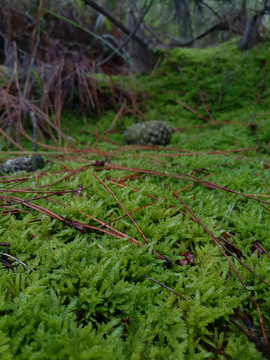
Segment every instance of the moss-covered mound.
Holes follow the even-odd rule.
[[[238,52],[234,44],[229,44],[206,50],[174,50],[151,78],[141,78],[140,82],[153,97],[147,104],[149,110],[148,119],[161,118],[173,127],[182,129],[173,133],[171,142],[167,148],[143,149],[125,145],[123,133],[108,133],[107,138],[115,144],[102,140],[96,145],[94,138],[88,154],[62,153],[63,162],[52,158],[52,167],[48,164],[46,173],[23,174],[24,182],[10,181],[10,177],[1,180],[1,205],[0,232],[3,245],[1,251],[16,258],[32,268],[34,272],[8,257],[1,254],[0,285],[0,360],[27,359],[124,359],[268,359],[268,349],[261,328],[257,308],[249,297],[249,293],[259,305],[266,337],[269,333],[268,317],[270,304],[269,287],[227,252],[223,250],[249,291],[245,290],[236,274],[214,241],[204,229],[202,223],[216,239],[265,281],[270,283],[270,259],[259,246],[270,252],[269,227],[270,195],[261,178],[270,186],[270,165],[268,142],[270,138],[269,115],[254,116],[253,121],[258,126],[255,132],[247,126],[253,113],[267,113],[269,90],[265,84],[269,83],[268,51],[266,46],[247,53]],[[102,129],[107,129],[116,115],[109,111],[102,119]],[[81,142],[89,141],[90,134],[82,134],[75,137]],[[252,197],[267,202],[263,203],[241,195],[257,194]],[[176,102],[167,102],[171,98],[189,106],[193,111]],[[134,119],[124,118],[125,126],[131,125]],[[217,125],[211,118],[217,121],[234,121]],[[73,123],[72,136],[78,127],[78,123]],[[98,145],[104,151],[98,156]],[[126,215],[123,206],[135,223]],[[211,121],[206,122],[195,113]],[[209,182],[203,184],[198,178]],[[29,201],[18,204],[21,199]],[[90,125],[88,131],[94,132]]]
[[[170,142],[171,138],[171,134],[172,130],[165,122],[158,120],[152,120],[139,124],[135,124],[127,128],[124,133],[125,138],[128,144],[152,145],[166,145]]]
[[[0,176],[13,173],[18,171],[22,171],[31,172],[44,167],[44,161],[42,157],[37,155],[32,155],[34,156],[30,156],[18,157],[14,159],[10,159],[3,164],[0,165]]]

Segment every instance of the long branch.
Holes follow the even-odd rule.
[[[181,47],[188,46],[192,45],[192,44],[208,35],[209,34],[216,30],[222,30],[227,31],[225,30],[230,30],[234,33],[238,35],[240,34],[243,35],[243,32],[240,30],[233,27],[234,28],[229,28],[227,23],[225,22],[221,22],[214,25],[209,29],[192,40],[189,41],[185,43],[182,43],[174,41],[173,46],[177,46]]]
[[[108,19],[117,27],[121,30],[127,35],[132,35],[131,38],[142,46],[148,49],[149,51],[149,47],[148,44],[144,40],[138,37],[135,33],[133,35],[132,33],[125,25],[117,20],[112,14],[107,11],[102,7],[95,3],[94,1],[90,0],[84,0],[84,2],[85,4],[90,6],[98,12],[102,14]]]
[[[148,5],[143,13],[140,17],[137,23],[134,28],[130,34],[118,48],[117,50],[120,51],[129,41],[136,33],[143,19],[151,7],[154,1],[155,0],[150,0],[149,4]],[[103,64],[109,60],[114,56],[115,52],[114,50],[107,58],[103,60],[98,64],[99,66],[102,64]]]

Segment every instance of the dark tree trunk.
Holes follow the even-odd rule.
[[[243,35],[241,39],[238,44],[239,49],[243,50],[247,50],[250,49],[262,41],[262,37],[260,32],[262,24],[262,19],[265,14],[269,14],[270,10],[270,5],[269,7],[266,3],[264,7],[261,11],[256,12],[252,19],[246,21],[246,27]]]
[[[175,17],[176,21],[180,23],[179,24],[180,36],[182,36],[186,39],[191,39],[192,42],[193,40],[193,31],[191,21],[190,12],[189,7],[188,0],[175,0],[175,11],[176,9]]]

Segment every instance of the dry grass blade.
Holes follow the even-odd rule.
[[[42,133],[40,127],[46,132],[50,135],[52,135],[51,127],[59,134],[59,139],[62,137],[71,147],[75,149],[74,145],[70,141],[66,135],[62,132],[60,128],[50,121],[48,117],[40,108],[21,96],[16,96],[10,93],[8,89],[0,89],[0,108],[4,110],[1,121],[1,125],[0,130],[1,134],[7,138],[9,142],[16,146],[20,150],[25,151],[17,141],[17,136],[20,132],[22,134],[35,144],[49,148],[45,144],[36,142],[34,138],[34,140],[25,132],[23,128],[21,119],[31,112],[36,119],[37,130],[40,134]],[[16,129],[15,132],[16,142],[3,130],[3,126],[6,124],[8,124],[8,130],[11,127]],[[49,126],[48,130],[45,125]],[[53,149],[59,149],[51,147]]]
[[[147,193],[144,193],[145,197],[146,196],[154,199],[157,200],[149,204],[147,204],[139,208],[134,210],[129,213],[130,214],[137,211],[141,210],[143,208],[154,204],[161,200],[167,199],[167,197],[165,197],[161,199],[159,199]],[[179,198],[177,195],[177,193],[179,193],[185,190],[191,186],[192,185],[189,185],[175,192],[173,192],[173,195],[177,197],[178,200]],[[119,182],[111,181],[111,183],[117,185],[121,187],[128,187],[128,185],[124,184]],[[109,224],[117,221],[127,216],[128,215],[124,215],[120,217],[105,224]],[[177,211],[185,215],[187,214],[181,210],[177,209]],[[131,190],[138,192],[141,190],[134,188]],[[172,205],[168,205],[170,206],[170,208],[176,209],[176,207]],[[195,219],[191,218],[191,219],[195,221]]]
[[[78,230],[82,233],[86,232],[84,226],[81,226],[81,224],[75,221],[69,220],[71,219],[64,218],[56,214],[51,211],[40,206],[29,202],[29,200],[27,201],[19,199],[19,198],[8,196],[5,195],[4,198],[9,198],[7,199],[18,201],[18,203],[22,203],[21,204],[40,212],[48,216],[64,223],[65,224]],[[43,197],[47,197],[47,194],[46,196]]]

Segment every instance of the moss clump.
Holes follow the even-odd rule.
[[[131,126],[126,129],[124,135],[126,140],[128,144],[156,145],[166,145],[170,142],[171,138],[171,129],[165,122],[157,120],[152,120],[144,123],[139,124],[135,124]]]
[[[248,53],[240,53],[228,43],[228,58],[224,46],[206,50],[175,50],[175,62],[165,64],[160,68],[157,79],[141,78],[141,83],[152,83],[150,89],[155,96],[156,107],[149,107],[148,120],[161,114],[162,119],[176,127],[199,126],[172,133],[171,146],[175,150],[137,150],[100,141],[100,145],[113,162],[131,170],[98,168],[97,174],[113,192],[128,212],[141,209],[130,214],[150,244],[140,247],[127,241],[131,237],[144,242],[137,229],[127,216],[117,220],[126,213],[92,174],[93,167],[81,167],[94,159],[68,154],[64,162],[54,160],[52,167],[45,177],[36,177],[34,173],[22,184],[12,184],[14,188],[29,188],[45,191],[47,186],[58,193],[45,198],[41,193],[20,192],[17,196],[26,200],[42,195],[35,203],[60,216],[93,226],[99,226],[92,218],[108,222],[116,220],[109,225],[128,236],[122,239],[88,228],[84,234],[60,221],[32,209],[12,214],[6,210],[0,218],[1,241],[10,243],[9,253],[35,269],[37,273],[33,273],[14,262],[14,272],[0,267],[0,355],[3,360],[46,359],[133,359],[217,359],[221,360],[244,359],[260,360],[265,358],[239,329],[230,320],[231,316],[241,323],[234,311],[246,314],[253,323],[259,339],[261,335],[258,313],[240,282],[219,250],[205,231],[188,213],[185,217],[179,210],[187,212],[181,200],[192,210],[209,230],[218,238],[226,231],[233,236],[228,240],[241,250],[241,260],[270,284],[270,262],[266,255],[252,252],[252,243],[257,240],[269,253],[269,212],[259,202],[178,178],[167,177],[168,174],[196,176],[245,194],[261,194],[267,202],[269,194],[257,173],[270,185],[269,154],[262,149],[269,140],[269,114],[256,117],[258,128],[256,135],[246,126],[254,107],[246,98],[248,87],[232,101],[230,87],[224,82],[221,105],[219,112],[216,102],[224,74],[222,65],[232,65],[230,58],[237,58],[239,71],[234,79],[236,85],[243,80],[240,69],[248,58],[255,67],[255,72],[249,71],[251,84],[260,84],[257,70],[264,66],[267,56],[266,48]],[[269,288],[239,263],[230,257],[235,267],[260,307],[266,331],[270,305]],[[212,89],[213,97],[208,94],[209,108],[216,120],[239,120],[235,122],[200,128],[202,121],[178,103],[167,103],[172,96],[164,91],[183,91],[179,98],[204,116],[209,116],[201,103],[195,104],[199,98],[198,89]],[[163,177],[136,173],[136,177],[127,177],[124,182],[110,181],[131,175],[136,169],[163,172]],[[178,266],[179,256],[189,250],[194,258],[194,264]],[[56,173],[63,164],[72,169],[82,169],[75,176],[59,181],[71,173]],[[150,276],[187,298],[183,300],[142,275]],[[102,131],[107,129],[115,117],[113,111],[102,116]],[[107,135],[110,140],[125,144],[122,132]],[[153,254],[152,248],[172,261],[171,266]],[[77,140],[95,143],[87,134],[77,135]],[[87,188],[78,196],[71,196],[80,185]],[[202,76],[212,72],[217,76],[211,86],[210,78]],[[132,125],[133,119],[124,117],[125,126]],[[239,152],[218,153],[211,150],[230,150]],[[10,183],[2,182],[1,186],[9,191]],[[267,99],[267,89],[261,92],[262,100]],[[184,79],[177,66],[178,59],[184,73]],[[259,101],[257,109],[265,110],[263,103]],[[181,190],[178,200],[172,193]],[[71,132],[79,125],[74,120]],[[195,72],[202,75],[196,83]],[[247,69],[242,67],[244,75],[248,75]],[[242,148],[253,148],[247,152]],[[269,76],[267,68],[265,78]]]
[[[37,155],[31,155],[33,156],[16,157],[18,158],[7,160],[4,164],[0,165],[0,176],[2,176],[6,174],[10,174],[18,171],[22,171],[29,172],[34,171],[38,169],[42,169],[45,165],[44,161],[42,157]]]

